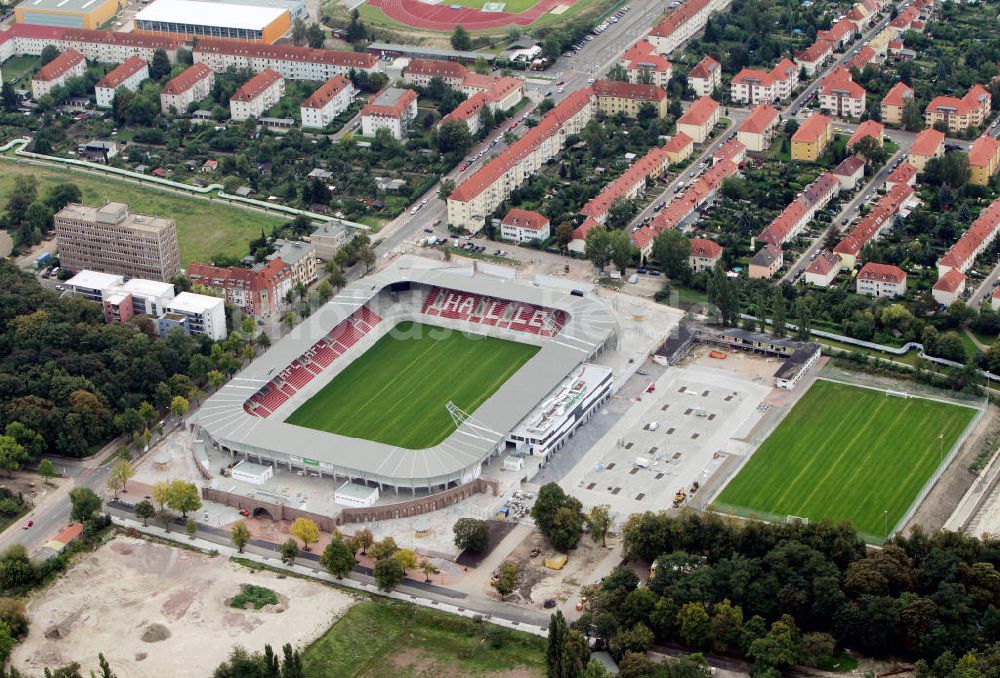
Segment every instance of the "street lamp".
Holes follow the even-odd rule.
[[[884,532],[886,533],[886,537],[888,537],[887,515],[887,510],[883,510],[884,518]]]
[[[943,460],[943,432],[941,432],[938,437],[939,443],[939,468]]]

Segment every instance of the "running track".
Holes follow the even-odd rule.
[[[503,12],[486,12],[470,8],[451,9],[446,0],[442,0],[442,4],[434,5],[414,0],[370,0],[369,4],[380,9],[387,17],[406,25],[430,30],[451,31],[457,25],[461,25],[468,30],[478,30],[502,28],[515,24],[524,26],[532,23],[558,5],[573,5],[578,0],[540,0],[535,6],[518,14]]]

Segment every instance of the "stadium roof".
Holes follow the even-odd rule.
[[[441,268],[411,268],[428,265],[427,260],[404,256],[395,266],[352,283],[209,398],[192,418],[215,442],[236,451],[282,459],[294,456],[318,461],[327,473],[403,486],[424,487],[429,484],[473,479],[482,461],[490,456],[505,437],[570,372],[593,355],[616,333],[616,321],[611,311],[595,298],[573,296],[567,291],[478,274],[471,269],[434,263]],[[507,381],[441,444],[422,450],[407,449],[283,423],[287,411],[264,418],[246,413],[242,404],[318,340],[363,305],[372,301],[383,289],[395,283],[411,283],[441,287],[529,303],[565,311],[570,319],[555,338],[541,340],[541,350]],[[395,320],[402,320],[406,314],[394,305],[391,312]],[[326,384],[337,369],[319,375],[318,380]],[[288,404],[300,405],[304,397],[296,394]],[[540,339],[535,335],[525,335],[525,340]],[[375,312],[389,313],[375,305]]]
[[[274,21],[288,10],[276,7],[252,6],[241,4],[199,2],[195,0],[157,0],[136,14],[135,19],[141,21],[185,24],[205,26],[222,26],[235,29],[260,30]]]

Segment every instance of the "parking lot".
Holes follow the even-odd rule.
[[[679,490],[683,490],[685,504],[711,476],[729,456],[749,453],[748,439],[754,427],[770,407],[763,401],[772,391],[771,381],[697,363],[668,369],[655,383],[655,391],[641,396],[620,422],[603,437],[562,481],[561,485],[588,506],[608,503],[619,520],[638,510],[659,510],[671,507]]]

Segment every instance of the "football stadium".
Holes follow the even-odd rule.
[[[620,334],[614,312],[596,297],[572,286],[522,281],[467,268],[410,266],[414,258],[352,283],[207,400],[193,420],[201,440],[235,459],[376,487],[432,493],[476,480],[485,464],[505,453],[546,455],[557,449],[612,392],[612,370],[588,362],[606,348],[615,348]]]

